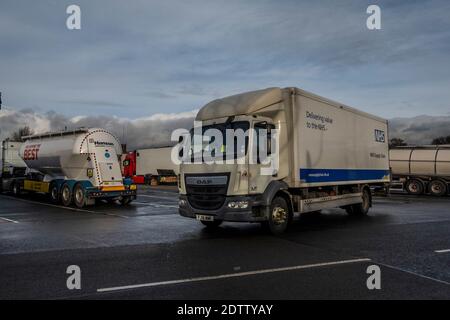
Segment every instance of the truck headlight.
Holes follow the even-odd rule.
[[[248,208],[248,201],[239,201],[238,203],[238,207],[242,209],[244,209]]]
[[[235,209],[244,209],[248,208],[248,204],[249,205],[248,201],[230,201],[227,206],[230,208]]]
[[[187,202],[185,201],[187,200],[181,199],[179,201],[179,206],[182,207],[186,206]]]

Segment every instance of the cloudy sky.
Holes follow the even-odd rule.
[[[409,118],[425,114],[437,117],[450,116],[450,0],[334,1],[233,0],[155,1],[132,0],[126,1],[0,0],[0,89],[3,93],[3,105],[9,111],[44,114],[50,111],[65,119],[81,116],[135,119],[149,117],[156,114],[187,112],[197,109],[212,99],[249,90],[273,86],[296,86],[387,118],[404,117]],[[368,4],[378,4],[381,8],[382,30],[370,31],[366,26]],[[66,7],[74,3],[81,7],[81,30],[67,30],[66,25]]]
[[[450,112],[450,1],[419,1],[360,1],[267,1],[263,0],[145,1],[134,0],[126,1],[44,1],[2,0],[0,4],[0,87],[7,106],[45,111],[52,110],[68,115],[111,114],[133,118],[164,112],[189,111],[215,97],[268,86],[297,86],[389,118],[422,114],[441,115]],[[366,26],[366,7],[375,2],[382,8],[382,31],[369,31]],[[66,7],[70,4],[79,4],[82,14],[82,30],[72,32],[66,28]]]

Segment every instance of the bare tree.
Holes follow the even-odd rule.
[[[399,138],[394,138],[390,139],[389,143],[389,147],[406,146],[408,145],[403,139]]]
[[[442,137],[444,136],[440,137],[439,137],[432,140],[432,144],[435,145],[437,145],[450,144],[450,136]]]
[[[11,134],[11,140],[16,141],[22,141],[22,137],[24,136],[31,135],[33,134],[33,130],[28,126],[26,126],[19,128],[19,129]]]

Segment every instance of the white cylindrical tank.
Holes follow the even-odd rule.
[[[450,146],[422,146],[418,147],[401,147],[390,149],[390,165],[393,175],[409,175],[432,176],[439,176],[450,177]]]
[[[104,184],[113,185],[122,184],[122,178],[118,158],[122,153],[122,148],[118,139],[112,134],[104,129],[96,128],[42,134],[24,137],[25,141],[21,147],[19,152],[20,156],[25,162],[30,169],[36,170],[46,175],[51,178],[61,177],[65,179],[82,180],[89,180],[95,185],[100,185]]]

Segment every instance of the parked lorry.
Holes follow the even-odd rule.
[[[390,165],[392,173],[392,184],[399,186],[410,194],[417,195],[428,193],[435,196],[442,196],[450,193],[450,145],[431,145],[429,146],[415,146],[395,147],[390,150]]]
[[[126,177],[130,177],[137,183],[145,183],[154,185],[163,184],[177,184],[177,175],[179,172],[179,165],[175,164],[171,161],[171,153],[172,147],[161,147],[155,148],[141,149],[127,153],[125,158],[123,161],[123,171]]]
[[[66,131],[34,135],[23,137],[24,143],[20,146],[19,154],[27,166],[27,174],[23,177],[13,177],[8,182],[11,191],[16,195],[24,192],[35,192],[47,194],[54,203],[62,202],[65,207],[74,204],[79,208],[89,205],[95,204],[95,199],[118,200],[123,204],[127,204],[136,198],[136,185],[132,184],[130,179],[122,179],[118,156],[123,152],[119,140],[106,130],[96,128],[92,129],[82,129],[71,131]]]
[[[26,165],[24,161],[20,158],[19,154],[19,150],[23,142],[7,140],[3,140],[2,143],[1,166],[0,179],[0,190],[10,190],[11,186],[10,184],[13,178],[24,177],[26,169]]]
[[[366,215],[372,204],[371,187],[388,188],[390,177],[388,154],[387,121],[378,117],[352,108],[297,88],[269,88],[262,90],[244,93],[212,101],[203,107],[196,116],[196,120],[202,123],[203,140],[209,129],[216,129],[222,132],[226,129],[242,129],[248,131],[248,139],[237,148],[246,148],[241,162],[208,164],[204,161],[195,164],[195,150],[191,151],[189,157],[184,158],[180,167],[179,196],[179,214],[199,220],[208,227],[216,227],[223,221],[248,222],[260,222],[276,234],[284,232],[290,223],[302,213],[337,207],[343,208],[351,215]],[[264,148],[271,151],[271,138],[267,139],[267,146],[258,145],[261,128],[270,136],[277,128],[279,166],[269,174],[261,174],[261,170],[266,164],[249,162],[249,150]],[[195,128],[190,132],[195,141]],[[269,157],[275,159],[276,155],[270,153]],[[224,141],[225,149],[230,141]]]

